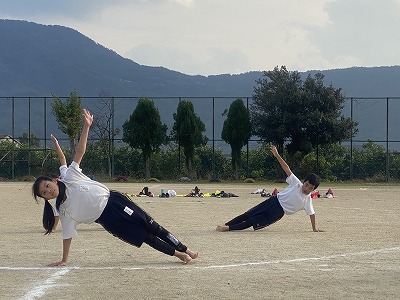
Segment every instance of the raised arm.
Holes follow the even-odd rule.
[[[273,145],[271,145],[270,148],[272,153],[278,161],[282,168],[288,177],[289,176],[293,173],[288,165],[279,154],[276,147]]]
[[[62,150],[56,137],[51,134],[51,139],[53,142],[55,146],[56,152],[58,156],[60,163],[60,165],[65,165],[67,164],[65,156]]]
[[[81,161],[86,150],[86,146],[88,137],[88,133],[93,121],[93,115],[90,114],[88,110],[84,109],[83,110],[83,117],[84,123],[81,135],[79,140],[74,158],[74,162],[80,164]]]

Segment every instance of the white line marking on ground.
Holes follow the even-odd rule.
[[[257,266],[273,264],[279,264],[298,263],[314,261],[322,261],[331,260],[337,258],[345,258],[355,256],[363,256],[377,254],[395,253],[400,252],[400,247],[395,247],[391,248],[387,248],[351,253],[344,253],[327,256],[317,257],[310,257],[298,258],[283,260],[277,260],[253,262],[248,262],[233,264],[220,265],[200,266],[188,265],[184,268],[202,270],[213,269],[234,268],[252,266]],[[59,272],[65,271],[61,274],[56,273],[47,281],[51,281],[50,287],[54,286],[54,281],[71,270],[152,270],[156,269],[161,270],[182,269],[182,266],[164,267],[84,267],[72,266],[64,268]],[[40,270],[46,270],[53,269],[55,268],[43,267],[0,267],[0,270]],[[22,298],[25,299],[35,299],[33,298]]]
[[[56,281],[58,280],[64,275],[70,271],[70,269],[66,268],[62,268],[64,269],[59,270],[56,272],[49,278],[43,283],[36,286],[32,289],[19,300],[32,300],[37,299],[45,295],[46,291],[56,286]]]
[[[328,256],[316,257],[302,258],[298,258],[286,260],[265,261],[257,262],[242,263],[236,264],[226,265],[214,266],[202,267],[203,269],[220,268],[231,268],[236,267],[255,266],[273,264],[298,263],[299,262],[320,261],[329,260],[337,258],[344,258],[352,256],[360,256],[376,254],[383,253],[400,252],[400,247],[396,247],[392,248],[387,248],[367,251],[354,253],[347,253],[339,254]]]

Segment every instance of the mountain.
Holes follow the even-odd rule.
[[[42,25],[26,21],[10,20],[0,20],[0,97],[40,96],[40,97],[53,95],[68,96],[73,89],[83,96],[98,96],[102,90],[113,96],[184,97],[251,97],[256,80],[262,77],[262,72],[256,71],[240,74],[227,74],[208,76],[190,76],[161,67],[153,67],[141,65],[123,57],[70,28],[56,25]],[[377,97],[400,96],[400,65],[391,67],[355,68],[301,72],[302,77],[319,72],[325,75],[325,82],[343,90],[344,95],[351,97]]]
[[[172,120],[172,116],[177,104],[177,98],[193,99],[201,96],[203,100],[197,100],[196,111],[206,125],[208,138],[214,134],[212,129],[213,123],[215,127],[215,138],[219,140],[223,118],[213,119],[210,113],[212,105],[209,99],[213,97],[241,98],[251,97],[257,79],[262,78],[263,72],[253,71],[241,74],[225,74],[209,76],[192,76],[160,67],[144,66],[123,57],[97,43],[73,29],[56,25],[42,25],[26,21],[10,20],[0,20],[0,107],[2,118],[0,118],[0,134],[11,134],[14,129],[14,136],[21,136],[23,132],[28,132],[27,122],[28,108],[24,99],[17,101],[14,124],[15,128],[11,129],[11,119],[3,116],[10,116],[12,108],[8,97],[35,97],[68,96],[72,90],[76,90],[81,97],[98,97],[102,92],[115,97],[174,97],[171,101],[167,99],[157,103],[162,115],[163,121],[170,127]],[[400,97],[400,66],[382,66],[369,68],[362,67],[328,70],[312,70],[300,73],[303,79],[309,74],[322,73],[325,77],[324,82],[342,90],[345,97]],[[358,138],[363,139],[385,140],[385,101],[357,100],[357,108],[354,113],[356,120],[360,122]],[[32,131],[43,138],[46,134],[43,130],[42,103],[32,105]],[[390,111],[390,140],[399,140],[396,121],[400,112],[399,101],[392,101]],[[119,128],[132,112],[133,107],[130,102],[121,102],[116,113]],[[229,100],[225,101],[219,98],[215,105],[215,116],[219,116],[229,105]],[[54,120],[49,118],[47,125],[52,132],[57,126]],[[350,115],[349,101],[343,110],[345,115]]]
[[[346,97],[400,97],[400,66],[383,66],[379,67],[355,67],[343,69],[339,69],[318,71],[312,71],[302,72],[303,76],[307,73],[312,75],[318,72],[323,74],[325,76],[324,81],[325,84],[332,84],[334,87],[342,89],[343,93]]]
[[[102,90],[114,96],[179,96],[183,95],[194,96],[246,96],[250,95],[254,81],[260,75],[253,72],[240,75],[196,76],[187,75],[161,67],[152,67],[140,65],[115,53],[72,29],[56,25],[40,25],[32,22],[9,20],[0,20],[0,96],[49,96],[53,95],[68,96],[70,92],[75,89],[81,96],[98,96]]]

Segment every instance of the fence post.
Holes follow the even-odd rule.
[[[44,97],[44,103],[43,101],[44,109],[44,147],[46,150],[47,146],[47,115],[46,111],[47,107],[47,99],[48,98]]]
[[[215,99],[213,96],[212,101],[212,139],[212,179],[213,179],[217,178],[215,176]]]
[[[247,167],[246,174],[247,172],[246,178],[250,178],[249,160],[249,140],[247,141],[246,154],[246,161]],[[246,100],[246,105],[248,112],[249,110],[249,97],[247,97]]]
[[[28,100],[28,175],[31,175],[31,97],[29,97]]]
[[[353,180],[353,97],[351,97],[350,114],[351,122],[352,122],[350,142],[350,180]]]
[[[115,122],[114,124],[115,118],[115,104],[114,97],[112,97],[111,102],[112,100],[111,104],[112,108],[111,107],[112,113],[112,122],[111,139],[112,139],[111,144],[112,142],[111,149],[112,153],[111,158],[112,161],[111,166],[111,177],[114,178],[115,174],[115,160],[114,145],[115,137],[114,132],[115,128],[114,130]]]
[[[386,98],[386,182],[390,181],[389,180],[390,175],[389,172],[389,134],[389,98]]]
[[[179,175],[177,176],[181,177],[182,176],[181,169],[181,149],[180,140],[180,136],[181,135],[177,134],[178,140],[178,173]],[[181,97],[179,97],[178,102],[178,106],[181,101]]]
[[[16,98],[12,97],[12,168],[11,166],[12,174],[12,179],[16,178],[15,177],[15,139],[15,99]]]

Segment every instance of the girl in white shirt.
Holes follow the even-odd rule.
[[[286,181],[289,185],[286,189],[274,196],[273,196],[224,224],[217,226],[216,231],[223,232],[237,230],[242,230],[252,226],[254,230],[260,229],[270,225],[279,220],[286,214],[293,214],[303,209],[309,215],[313,231],[317,232],[321,231],[316,228],[315,218],[315,214],[311,198],[311,192],[319,186],[319,179],[317,175],[311,173],[306,176],[303,183],[294,175],[288,165],[279,154],[275,146],[271,145],[271,151],[278,161],[288,177],[287,177]]]
[[[156,222],[152,218],[125,195],[115,191],[111,191],[104,185],[91,179],[83,174],[79,166],[85,152],[89,129],[93,121],[93,117],[85,108],[83,112],[84,124],[73,162],[67,168],[66,159],[56,139],[52,134],[51,138],[54,142],[61,166],[59,180],[44,176],[38,177],[33,186],[33,194],[35,198],[40,197],[45,199],[45,208],[43,218],[43,225],[49,235],[54,225],[54,211],[48,200],[56,198],[56,206],[62,226],[63,242],[62,260],[48,265],[50,266],[67,266],[68,257],[72,238],[77,235],[76,227],[78,223],[90,223],[95,222],[100,224],[113,235],[128,243],[139,247],[144,243],[166,254],[177,257],[185,264],[198,257],[198,253],[190,250],[173,235]]]

